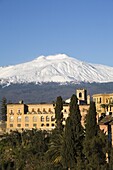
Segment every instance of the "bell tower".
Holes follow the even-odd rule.
[[[78,104],[87,104],[87,90],[85,89],[77,89],[76,91],[76,95],[78,99]]]

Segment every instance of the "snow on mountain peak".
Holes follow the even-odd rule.
[[[42,59],[49,60],[61,60],[66,58],[70,58],[66,55],[64,54],[55,54],[57,55],[52,55],[44,56],[42,55],[36,58],[36,60],[44,60]]]
[[[59,60],[69,58],[67,55],[63,54],[59,54],[55,55],[51,55],[46,57],[47,60],[57,60],[55,59]]]
[[[93,64],[77,60],[78,59],[72,58],[64,54],[56,54],[58,55],[40,56],[32,61],[21,64],[16,65],[7,67],[0,67],[0,82],[1,84],[20,83],[28,83],[35,82],[33,83],[42,82],[64,82],[62,83],[68,82],[72,82],[76,83],[83,82],[109,82],[113,82],[113,67],[111,67],[100,65]]]

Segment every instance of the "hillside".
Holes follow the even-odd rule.
[[[32,83],[28,84],[17,84],[11,85],[7,87],[3,88],[4,87],[0,86],[0,101],[4,96],[6,97],[8,102],[17,102],[21,100],[24,100],[25,103],[33,103],[50,102],[55,101],[58,96],[62,96],[62,97],[64,100],[71,97],[71,95],[75,93],[76,89],[80,88],[84,88],[87,89],[88,93],[89,94],[91,95],[97,93],[113,93],[113,83],[87,83],[75,84],[71,84],[61,85],[57,83],[51,83],[35,84]]]

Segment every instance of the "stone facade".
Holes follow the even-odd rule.
[[[23,129],[30,129],[34,128],[42,130],[53,130],[51,129],[55,128],[55,106],[52,104],[31,104],[17,103],[15,104],[8,104],[7,107],[7,124],[6,131],[9,132],[12,130],[17,130],[21,131]],[[81,112],[82,118],[82,124],[84,124],[84,119],[86,114],[87,114],[89,107],[89,105],[80,105],[79,107]],[[63,107],[63,111],[62,109],[63,115],[63,123],[65,126],[65,121],[69,115],[69,104],[64,104]]]

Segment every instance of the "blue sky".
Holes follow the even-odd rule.
[[[0,66],[16,64],[25,62],[30,61],[41,55],[51,55],[60,53],[64,53],[70,56],[80,60],[92,63],[104,64],[105,65],[113,66],[113,0],[0,0]]]

